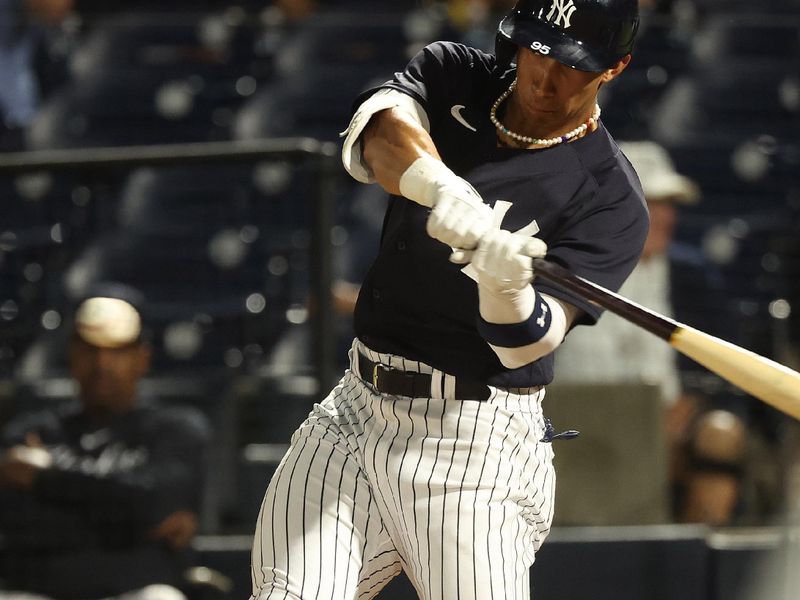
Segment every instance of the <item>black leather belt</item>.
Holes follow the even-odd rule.
[[[416,398],[442,397],[441,390],[436,391],[432,390],[432,375],[395,369],[378,362],[374,362],[359,352],[357,353],[358,369],[362,379],[371,385],[377,391],[383,394]],[[456,378],[455,385],[455,399],[462,400],[473,400],[486,401],[490,396],[490,389],[485,384]]]

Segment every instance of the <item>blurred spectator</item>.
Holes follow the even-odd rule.
[[[76,406],[21,414],[3,429],[0,439],[3,449],[0,460],[0,598],[15,598],[20,591],[51,598],[84,599],[124,596],[127,600],[184,598],[179,590],[188,559],[187,550],[197,528],[197,514],[209,434],[204,417],[190,409],[159,407],[140,398],[136,388],[149,367],[150,352],[142,322],[142,301],[136,290],[117,284],[98,284],[75,313],[75,328],[69,346],[70,371],[81,388]]]
[[[711,404],[683,384],[677,356],[673,349],[659,338],[614,315],[606,315],[592,331],[581,328],[571,333],[556,355],[556,367],[562,382],[581,383],[650,383],[659,385],[665,412],[666,435],[670,451],[671,477],[675,492],[674,516],[676,520],[720,525],[732,522],[739,499],[739,484],[744,456],[745,428],[743,419],[732,411],[716,408],[710,411]],[[620,143],[640,177],[650,213],[650,229],[639,264],[620,290],[621,295],[658,312],[719,336],[724,323],[725,299],[720,278],[696,248],[673,240],[680,205],[694,204],[700,198],[699,189],[694,182],[676,172],[667,151],[652,141]]]
[[[411,39],[417,42],[420,50],[427,43],[436,40],[446,40],[459,42],[493,53],[498,24],[514,5],[514,0],[434,0],[422,3],[420,7],[409,11],[406,24]]]
[[[494,52],[494,43],[498,24],[502,19],[513,7],[515,3],[513,0],[447,0],[446,5],[447,9],[448,21],[457,34],[457,41],[490,52]]]
[[[36,55],[40,41],[46,27],[62,22],[72,9],[73,0],[0,0],[0,151],[18,151],[24,148],[23,134],[40,104],[40,91],[36,70]]]
[[[272,4],[281,14],[284,20],[292,23],[301,22],[314,14],[319,10],[320,6],[319,0],[273,0]]]

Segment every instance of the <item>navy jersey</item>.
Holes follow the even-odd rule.
[[[460,44],[439,41],[423,49],[404,70],[382,86],[409,94],[423,106],[430,121],[430,133],[442,159],[455,173],[469,181],[493,209],[497,225],[512,232],[522,231],[543,239],[549,247],[547,259],[605,287],[617,291],[637,263],[648,230],[647,212],[637,176],[603,125],[575,142],[538,150],[498,147],[496,130],[489,118],[490,107],[514,79],[514,71],[498,69],[494,56]],[[379,253],[362,286],[355,314],[355,334],[373,349],[422,361],[446,372],[500,387],[524,387],[548,384],[553,378],[553,354],[514,370],[507,369],[477,332],[478,300],[476,283],[463,266],[449,263],[450,248],[426,234],[426,222],[430,210],[402,197],[392,196],[386,214]],[[535,289],[566,301],[585,311],[579,322],[592,324],[602,311],[596,306],[542,279],[534,280]]]

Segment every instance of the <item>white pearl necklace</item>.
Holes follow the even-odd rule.
[[[496,101],[490,109],[490,119],[498,131],[507,136],[519,142],[530,145],[534,145],[547,147],[556,145],[570,140],[582,134],[591,126],[599,120],[601,110],[598,104],[596,104],[592,115],[586,122],[562,136],[547,139],[545,138],[534,138],[529,136],[525,136],[512,131],[503,125],[497,118],[496,114],[497,110],[504,100],[512,93],[516,86],[517,80],[515,79],[508,88]]]

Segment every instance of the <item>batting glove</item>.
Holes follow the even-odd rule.
[[[416,159],[401,176],[399,184],[401,193],[406,197],[424,206],[432,208],[427,224],[427,231],[430,236],[452,247],[466,249],[475,248],[479,241],[492,227],[492,209],[482,199],[476,190],[465,180],[454,173],[442,162],[428,155]]]
[[[553,351],[560,343],[566,332],[566,316],[563,308],[558,302],[536,291],[531,284],[535,275],[531,259],[544,257],[548,248],[542,240],[497,229],[489,232],[483,237],[475,251],[455,250],[449,260],[460,265],[470,262],[477,274],[479,307],[478,331],[505,367],[513,369],[533,362]]]
[[[531,258],[545,256],[548,247],[542,240],[512,233],[508,231],[496,229],[489,232],[481,240],[476,250],[472,253],[454,252],[450,261],[459,262],[471,257],[472,265],[478,275],[478,290],[480,314],[485,321],[499,324],[523,322],[529,318],[533,312],[537,301],[537,295],[531,284],[535,275]]]
[[[542,240],[512,233],[508,231],[497,229],[484,235],[472,257],[472,264],[479,276],[478,281],[480,286],[493,293],[522,290],[531,283],[535,275],[531,258],[540,258],[546,256],[547,246]]]

